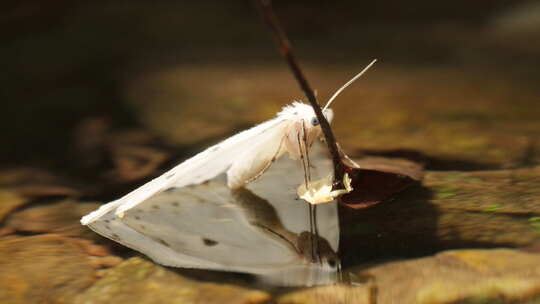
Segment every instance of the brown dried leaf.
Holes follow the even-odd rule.
[[[387,199],[391,198],[398,193],[420,182],[424,174],[422,166],[406,160],[399,159],[377,158],[366,158],[356,161],[360,168],[354,168],[347,165],[347,172],[350,176],[352,180],[351,185],[353,189],[352,191],[339,197],[339,202],[348,207],[355,209],[360,209],[367,208]]]

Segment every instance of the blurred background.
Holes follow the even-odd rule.
[[[275,49],[268,31],[255,12],[250,1],[92,1],[44,1],[4,1],[0,13],[2,39],[0,50],[2,65],[2,109],[0,121],[3,136],[2,162],[6,165],[36,161],[65,166],[68,148],[72,148],[76,130],[90,119],[106,120],[109,127],[145,127],[174,145],[195,143],[228,134],[234,129],[270,118],[279,107],[302,95]],[[275,8],[289,34],[309,78],[323,99],[373,58],[381,61],[357,86],[364,98],[355,102],[360,117],[373,94],[390,94],[399,99],[407,82],[414,82],[415,88],[405,93],[422,95],[422,90],[462,84],[447,83],[446,74],[453,81],[460,79],[472,88],[469,94],[500,89],[501,85],[518,87],[537,84],[540,18],[540,1],[462,1],[438,2],[416,0],[367,2],[345,1],[330,3],[322,1],[275,1]],[[369,88],[373,82],[382,82],[383,88]],[[477,108],[476,100],[468,100],[467,104]],[[338,125],[347,124],[342,121],[338,110]],[[461,95],[454,98],[467,99],[471,96]],[[441,96],[440,104],[449,101]]]
[[[117,293],[94,303],[126,302],[152,303],[157,293],[166,300],[179,297],[178,284],[190,285],[197,303],[210,303],[203,285],[184,278],[190,271],[171,271],[134,256],[134,252],[100,237],[78,223],[81,216],[132,189],[202,149],[254,124],[273,118],[283,106],[304,96],[272,42],[272,37],[250,1],[125,1],[5,0],[0,5],[0,139],[0,286],[0,299],[23,299],[19,303],[69,302],[77,296],[80,304],[108,293]],[[425,169],[423,185],[367,210],[341,209],[340,252],[344,267],[381,263],[355,271],[362,282],[377,278],[380,303],[415,303],[416,291],[441,296],[434,303],[452,303],[478,295],[515,300],[539,296],[540,234],[540,6],[539,0],[443,1],[299,1],[275,0],[274,6],[308,79],[322,102],[375,57],[380,61],[334,102],[333,129],[340,144],[351,157],[370,157],[411,161]],[[271,297],[258,291],[231,303],[261,303]],[[447,294],[429,284],[437,280],[454,284]],[[353,291],[338,288],[321,292],[332,300],[335,294],[348,294]],[[220,297],[236,295],[236,291],[213,294],[214,303],[227,303]],[[293,297],[278,303],[315,303]],[[480,277],[494,283],[482,289],[476,284]],[[394,264],[381,261],[426,257]],[[118,276],[102,274],[101,269],[111,267]],[[130,289],[107,289],[111,282]],[[200,277],[213,280],[221,277],[216,273]],[[372,295],[371,282],[361,291]],[[132,275],[139,271],[166,275]],[[496,247],[514,248],[501,251],[484,250]],[[148,287],[158,281],[160,292]],[[413,285],[402,278],[416,277]],[[463,250],[434,255],[448,249]]]

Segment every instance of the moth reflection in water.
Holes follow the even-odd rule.
[[[315,221],[316,236],[312,232],[308,204],[297,198],[296,189],[304,173],[298,161],[282,158],[275,163],[265,174],[264,178],[259,179],[240,189],[232,190],[227,186],[226,177],[222,175],[206,183],[184,187],[171,187],[150,197],[118,216],[115,202],[106,205],[98,210],[87,223],[90,228],[102,235],[143,253],[158,263],[169,266],[240,272],[256,274],[266,281],[281,286],[330,284],[338,281],[340,274],[340,263],[337,253],[339,238],[339,224],[336,204],[318,205]],[[311,174],[315,177],[327,174],[332,168],[329,159],[313,149]]]

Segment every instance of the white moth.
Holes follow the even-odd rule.
[[[305,175],[305,183],[308,184],[310,167],[308,150],[312,145],[322,134],[321,127],[312,107],[296,101],[289,105],[284,107],[277,117],[235,135],[218,144],[210,147],[119,199],[103,206],[99,209],[83,217],[80,221],[84,226],[107,212],[110,208],[114,208],[117,216],[122,217],[126,211],[156,194],[171,188],[178,188],[195,184],[199,184],[214,178],[225,171],[227,178],[227,185],[232,189],[237,189],[260,177],[271,165],[274,161],[287,152],[292,159],[302,159]],[[373,60],[370,64],[338,90],[329,100],[323,110],[323,114],[330,123],[333,117],[333,111],[328,107],[337,96],[343,90],[367,71],[377,60]]]
[[[314,284],[335,280],[337,263],[307,263],[304,252],[284,239],[300,239],[305,229],[300,229],[312,221],[301,221],[303,213],[291,212],[291,203],[301,209],[304,204],[294,204],[297,196],[295,189],[301,179],[299,170],[277,167],[272,171],[280,177],[269,181],[253,182],[271,167],[272,163],[286,153],[294,160],[302,159],[304,179],[306,186],[311,178],[311,167],[308,151],[322,134],[321,127],[311,106],[298,102],[294,102],[281,110],[275,118],[233,136],[207,149],[117,200],[106,204],[82,218],[80,222],[102,235],[147,255],[160,264],[172,266],[248,272],[272,276],[276,270],[292,271],[297,278],[308,276]],[[274,206],[281,219],[289,219],[289,226],[301,225],[293,229],[277,229],[282,231],[291,230],[295,233],[285,233],[277,239],[275,232],[267,229],[263,232],[254,224],[245,208],[238,209],[229,203],[235,200],[235,190],[246,186]],[[339,231],[336,205],[325,207],[331,219],[324,222],[316,221],[321,227],[321,235],[327,233],[332,253],[337,250]],[[327,107],[341,91],[366,71],[374,61],[334,94],[323,110],[323,114],[329,122],[333,119],[333,111]],[[219,191],[209,189],[200,184],[214,179],[223,173],[227,176]],[[267,256],[254,252],[258,245],[263,249],[267,246],[278,248]],[[272,182],[262,188],[276,190],[267,198],[268,191],[257,191],[259,186]],[[332,168],[327,158],[326,165],[319,168],[327,174]],[[205,219],[215,219],[214,225],[206,226]],[[215,248],[215,251],[205,251],[199,246]],[[190,208],[197,209],[201,213],[189,213]],[[236,239],[239,234],[244,236],[240,244]],[[243,232],[246,222],[250,222],[249,229]],[[324,187],[322,192],[329,192],[332,188]],[[224,246],[214,247],[214,241]],[[314,175],[318,175],[317,168],[313,168]],[[314,201],[320,195],[316,190]],[[218,207],[209,204],[213,201]]]
[[[212,179],[226,171],[228,188],[236,189],[241,187],[261,176],[271,165],[274,161],[287,152],[292,159],[304,158],[309,148],[321,134],[321,128],[312,108],[308,105],[295,101],[291,105],[284,107],[277,117],[233,136],[216,145],[209,148],[178,165],[172,169],[119,199],[103,206],[98,210],[82,218],[81,222],[84,226],[103,214],[103,211],[115,206],[116,210],[116,215],[121,217],[123,213],[156,194],[171,188],[178,188],[195,184],[199,184]],[[331,121],[333,116],[332,109],[326,109],[324,113],[327,120]]]

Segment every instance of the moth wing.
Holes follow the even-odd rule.
[[[290,123],[282,123],[268,130],[262,134],[248,147],[237,156],[235,160],[227,171],[227,181],[229,188],[234,189],[239,188],[256,179],[264,173],[272,164],[279,157],[286,151],[286,133]]]
[[[84,217],[81,222],[97,233],[130,248],[144,253],[154,260],[165,265],[174,265],[177,260],[181,259],[185,267],[203,267],[211,269],[218,267],[211,262],[199,259],[196,257],[185,255],[174,251],[170,248],[152,238],[145,235],[130,227],[115,215],[115,210],[121,202],[117,200],[102,206],[101,208]]]
[[[178,165],[172,169],[142,186],[129,193],[120,199],[121,203],[117,209],[116,214],[120,216],[126,211],[154,195],[172,187],[178,188],[194,184],[199,184],[209,180],[224,172],[235,163],[243,161],[241,156],[246,149],[253,151],[253,146],[261,143],[267,140],[275,140],[279,133],[283,131],[290,121],[281,117],[277,117],[233,136],[216,145],[212,146]]]

